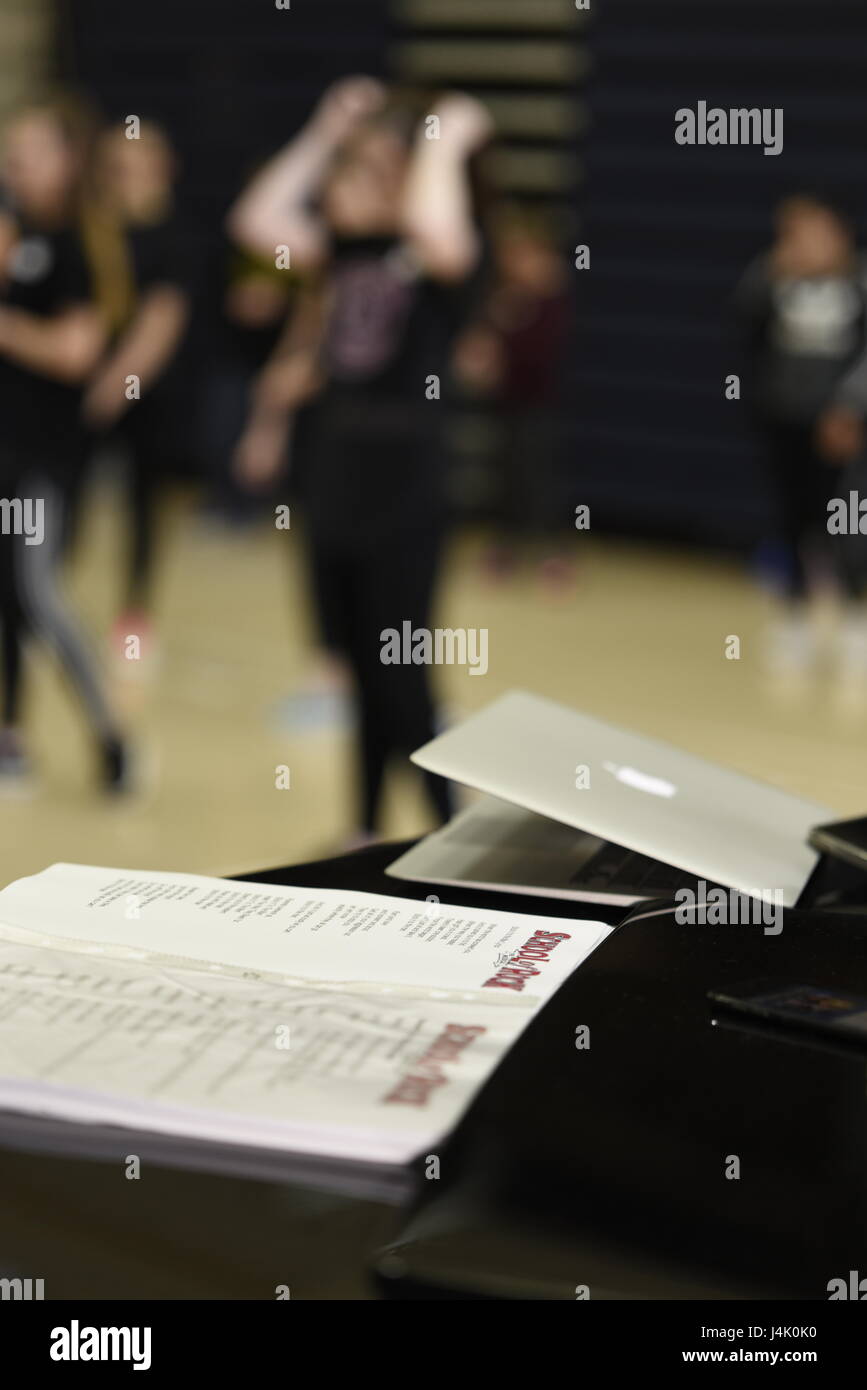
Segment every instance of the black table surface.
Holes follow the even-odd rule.
[[[277,1285],[289,1285],[293,1298],[365,1298],[415,1288],[511,1296],[573,1297],[580,1284],[596,1297],[827,1298],[827,1281],[867,1267],[867,1054],[816,1044],[806,1035],[746,1027],[713,1013],[706,991],[759,977],[867,993],[867,920],[864,916],[790,911],[778,936],[751,925],[680,925],[669,911],[617,929],[536,1017],[439,1152],[420,1161],[399,1207],[390,1194],[338,1195],[290,1167],[226,1171],[208,1145],[183,1151],[135,1135],[90,1145],[83,1126],[46,1127],[0,1116],[0,1274],[44,1278],[48,1298],[273,1298]],[[389,845],[330,860],[244,876],[255,881],[377,892],[616,923],[623,913],[557,901],[447,890],[389,879],[382,870],[405,846]],[[142,1178],[128,1181],[123,1160],[132,1152],[142,1157]],[[590,1048],[575,1047],[576,1028],[588,1027]]]

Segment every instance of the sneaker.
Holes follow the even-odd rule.
[[[140,679],[153,673],[157,663],[158,654],[156,638],[152,622],[144,612],[128,611],[120,616],[113,626],[111,636],[111,647],[115,663],[128,679]]]
[[[546,557],[540,562],[538,572],[540,583],[548,598],[558,599],[570,596],[574,592],[576,577],[576,568],[573,560],[563,555],[554,554]]]
[[[381,836],[375,832],[364,830],[353,832],[344,842],[341,850],[341,854],[349,854],[373,847],[381,843]]]
[[[777,677],[802,676],[808,673],[815,663],[816,645],[812,627],[806,615],[794,614],[787,617],[779,619],[768,628],[763,643],[764,662],[769,674]]]
[[[838,713],[847,717],[857,716],[861,718],[867,708],[867,619],[860,615],[850,614],[845,617],[840,627],[837,651],[837,660],[832,698],[833,705]]]
[[[482,558],[482,568],[485,575],[491,582],[498,583],[507,580],[513,577],[519,566],[519,557],[514,547],[504,544],[494,544],[487,549]]]
[[[850,615],[845,618],[841,627],[839,649],[839,662],[841,673],[847,676],[867,681],[867,617],[859,615]]]

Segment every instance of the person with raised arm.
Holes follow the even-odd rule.
[[[427,629],[446,525],[446,495],[441,440],[449,348],[468,311],[468,289],[483,252],[473,204],[471,162],[493,131],[481,104],[461,93],[444,94],[426,112],[396,98],[371,79],[355,77],[330,89],[299,136],[264,168],[229,213],[229,233],[252,250],[276,257],[286,247],[292,269],[310,275],[306,301],[262,375],[237,455],[238,469],[251,486],[262,485],[280,469],[290,412],[311,401],[304,489],[315,600],[325,649],[351,678],[359,701],[359,839],[370,838],[378,829],[384,776],[392,755],[409,753],[436,731],[429,671],[422,665],[386,665],[381,661],[382,632],[408,622]],[[436,778],[426,779],[435,816],[443,821],[451,812],[447,787]]]

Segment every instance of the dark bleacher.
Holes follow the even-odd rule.
[[[113,0],[67,0],[61,7],[61,61],[63,68],[96,94],[110,117],[136,113],[161,119],[176,138],[185,160],[185,187],[190,201],[204,218],[221,212],[235,194],[253,163],[275,150],[299,127],[327,83],[353,71],[383,73],[388,23],[386,0],[292,0],[291,10],[278,10],[272,0],[151,0],[128,7]]]
[[[278,10],[272,0],[153,0],[129,7],[112,0],[62,0],[58,7],[59,66],[62,76],[92,93],[110,120],[133,114],[158,120],[168,129],[180,152],[183,167],[179,204],[198,247],[198,302],[191,333],[176,371],[190,382],[189,401],[198,400],[198,381],[208,369],[225,266],[224,213],[258,163],[279,148],[301,126],[328,83],[354,72],[385,73],[388,16],[387,0],[292,0],[291,10]],[[169,466],[180,472],[198,471],[203,464],[194,407],[186,407],[176,415],[171,433],[175,454]]]
[[[726,322],[731,291],[743,266],[767,240],[771,208],[782,191],[817,183],[846,198],[861,219],[865,208],[864,137],[867,132],[867,3],[853,0],[594,0],[590,23],[565,36],[555,14],[551,36],[575,48],[575,105],[566,142],[547,134],[536,142],[519,128],[504,141],[516,183],[540,154],[581,152],[587,179],[581,190],[593,269],[576,275],[582,303],[578,340],[569,370],[570,496],[591,504],[594,527],[749,546],[773,525],[772,510],[740,405],[724,400],[724,377],[739,365]],[[419,0],[292,0],[291,11],[280,11],[267,0],[156,0],[130,8],[111,0],[67,3],[63,25],[62,64],[97,92],[110,115],[155,114],[173,130],[187,162],[187,198],[202,225],[215,224],[254,161],[279,145],[299,125],[325,83],[353,69],[408,75],[407,39],[456,35],[501,41],[511,20],[453,23],[445,13],[424,22]],[[784,107],[786,145],[778,158],[749,147],[679,147],[674,140],[674,111],[702,100],[720,106]],[[563,95],[562,81],[534,87],[529,72],[522,89]],[[571,189],[542,185],[536,196],[569,198]],[[480,92],[498,87],[482,71],[474,84]],[[516,52],[530,40],[511,28]]]
[[[771,506],[743,420],[743,407],[724,399],[723,382],[738,364],[726,326],[731,289],[748,259],[767,242],[771,208],[780,193],[805,185],[820,185],[847,199],[864,229],[867,31],[867,6],[856,0],[598,0],[591,40],[596,64],[586,97],[594,120],[587,144],[586,239],[592,246],[592,272],[582,280],[584,312],[575,367],[574,469],[582,499],[592,503],[594,522],[662,534],[748,545],[773,524]],[[674,140],[674,111],[702,100],[721,107],[784,107],[783,153],[771,158],[750,147],[679,147]]]

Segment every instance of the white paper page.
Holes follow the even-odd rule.
[[[16,881],[0,893],[0,928],[80,951],[92,945],[119,955],[145,954],[176,965],[202,964],[218,969],[301,983],[316,982],[352,989],[399,989],[403,995],[434,990],[481,993],[486,998],[531,1006],[550,995],[610,930],[605,924],[459,907],[356,892],[263,885],[185,874],[133,871],[58,864],[38,875]]]
[[[0,1107],[88,1122],[125,1124],[167,1133],[382,1163],[405,1163],[451,1129],[481,1084],[533,1016],[534,1008],[507,1008],[476,994],[471,1002],[300,989],[289,986],[0,940]]]

